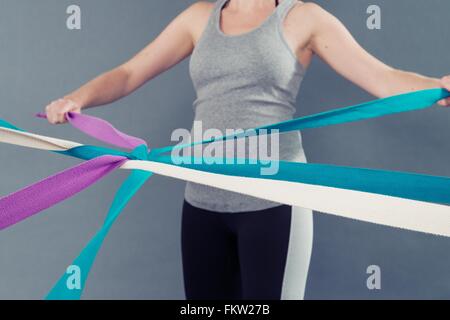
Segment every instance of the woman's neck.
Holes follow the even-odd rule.
[[[232,11],[239,12],[253,12],[253,11],[269,7],[274,8],[272,7],[277,6],[280,1],[278,0],[229,0],[227,4],[226,3],[226,7]]]

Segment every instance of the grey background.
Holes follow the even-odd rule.
[[[123,62],[153,39],[171,19],[193,1],[166,0],[77,0],[0,0],[0,116],[30,131],[87,143],[96,143],[67,126],[50,126],[32,116],[48,102],[65,94],[95,76]],[[316,213],[314,247],[306,298],[313,299],[450,298],[450,240],[423,234],[397,230]],[[155,177],[143,187],[115,225],[101,250],[88,281],[84,299],[184,299],[180,255],[180,213],[184,183],[167,178]],[[0,233],[0,299],[39,299],[43,297],[103,221],[114,193],[126,176],[126,172],[115,172],[104,180],[70,200]],[[305,132],[304,145],[310,162],[314,162],[409,171],[450,176],[449,158],[450,114],[449,110],[435,109]],[[434,76],[450,73],[448,33],[450,5],[449,0],[341,0],[317,2],[341,19],[365,48],[390,65]],[[173,128],[189,128],[193,117],[191,104],[195,96],[189,77],[187,60],[133,94],[111,106],[91,110],[90,113],[107,119],[126,132],[147,139],[152,147],[167,145]],[[337,75],[317,58],[309,70],[298,100],[298,115],[304,115],[369,100],[370,96]],[[73,159],[1,144],[0,149],[0,194],[4,195],[79,162]],[[82,31],[68,31],[65,25],[67,6],[75,3],[82,7]],[[382,291],[369,291],[366,287],[366,267],[372,264],[380,265],[382,272]],[[371,31],[366,28],[366,9],[372,3],[382,7],[382,31]]]

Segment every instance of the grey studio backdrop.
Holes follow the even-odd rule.
[[[67,126],[50,126],[44,121],[33,118],[34,113],[42,110],[46,103],[67,93],[93,77],[125,61],[158,35],[166,24],[193,1],[171,0],[78,0],[0,0],[0,116],[30,131],[86,143],[99,144]],[[336,299],[450,298],[450,239],[394,229],[316,213],[313,253],[306,295],[307,299]],[[130,203],[112,230],[99,254],[88,281],[84,298],[95,299],[184,299],[180,247],[180,215],[184,186],[183,182],[158,176],[151,179]],[[114,194],[128,172],[117,171],[81,194],[11,228],[0,233],[0,299],[40,299],[44,296],[102,223]],[[449,176],[450,110],[434,109],[304,132],[304,145],[310,162],[399,170]],[[450,73],[449,45],[448,41],[450,2],[446,0],[341,0],[317,2],[341,19],[365,48],[390,65],[434,76]],[[125,132],[144,138],[154,147],[170,144],[170,133],[177,128],[190,128],[193,117],[192,105],[195,95],[188,73],[187,60],[128,97],[109,106],[89,110],[88,113],[107,119]],[[298,116],[310,114],[372,99],[369,95],[337,75],[317,58],[309,70],[298,99]],[[4,195],[80,162],[74,159],[2,144],[0,148],[0,195]],[[72,4],[80,5],[82,12],[82,29],[74,32],[66,28],[66,8]],[[367,6],[378,4],[382,10],[382,30],[369,30],[366,26]],[[366,268],[377,264],[381,269],[381,290],[368,290]]]

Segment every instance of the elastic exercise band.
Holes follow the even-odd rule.
[[[8,196],[0,199],[0,228],[10,226],[71,196],[89,186],[117,167],[134,170],[118,191],[104,224],[73,263],[82,269],[82,290],[69,290],[66,285],[67,275],[63,275],[49,294],[47,299],[79,299],[87,277],[96,255],[111,226],[127,203],[151,175],[155,173],[224,189],[288,204],[295,205],[345,217],[439,235],[450,236],[450,207],[442,204],[450,204],[450,178],[407,173],[280,161],[278,174],[271,176],[260,176],[261,164],[215,164],[211,165],[197,164],[175,164],[172,157],[161,155],[175,149],[227,139],[248,136],[244,133],[184,145],[172,146],[153,150],[150,154],[144,140],[124,134],[102,119],[75,113],[67,113],[67,119],[75,127],[101,141],[127,149],[134,149],[131,153],[93,146],[87,146],[69,141],[41,136],[26,132],[5,121],[0,119],[0,142],[46,150],[87,160],[83,164],[62,172]],[[430,89],[396,96],[253,129],[251,134],[262,134],[263,130],[277,129],[280,133],[345,123],[425,108],[450,95],[448,91],[441,89]],[[252,187],[246,190],[243,186]]]

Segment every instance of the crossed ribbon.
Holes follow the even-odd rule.
[[[127,204],[140,188],[154,173],[236,192],[277,202],[382,225],[450,237],[450,178],[418,174],[318,164],[313,164],[278,161],[279,172],[271,176],[260,176],[261,163],[215,164],[191,161],[176,161],[167,153],[177,149],[224,140],[247,137],[249,131],[195,143],[149,150],[145,141],[121,132],[102,119],[82,114],[69,113],[65,116],[72,126],[101,141],[128,150],[126,152],[103,147],[84,145],[70,141],[47,137],[27,132],[5,121],[0,119],[0,142],[45,150],[86,160],[79,165],[63,171],[0,199],[0,230],[15,224],[77,194],[118,168],[133,170],[117,192],[104,223],[73,263],[81,269],[81,289],[69,289],[67,283],[69,275],[65,273],[48,294],[47,299],[80,299],[87,278],[96,256],[111,227]],[[431,89],[375,100],[370,102],[257,128],[251,131],[253,135],[267,134],[267,130],[276,129],[281,133],[352,122],[397,113],[428,108],[440,100],[449,97],[450,93],[443,89]],[[251,186],[243,189],[242,185]]]

